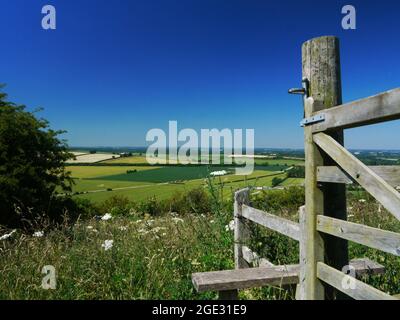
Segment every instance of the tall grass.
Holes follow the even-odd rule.
[[[149,214],[158,204],[134,206],[121,199],[110,201],[97,208],[98,212],[112,211],[113,219],[106,221],[93,218],[65,224],[56,228],[45,228],[43,237],[34,237],[18,231],[8,238],[0,241],[0,299],[213,299],[217,297],[216,292],[196,293],[191,282],[191,273],[196,272],[233,269],[233,232],[227,227],[232,218],[232,201],[220,203],[222,195],[218,189],[212,189],[207,200],[195,193],[188,202],[179,195],[171,204],[183,203],[191,213],[173,213],[170,206],[163,206],[164,212],[156,211],[155,217]],[[283,236],[252,224],[251,248],[275,264],[298,263],[298,243]],[[385,275],[368,277],[364,280],[381,290],[393,294],[400,293],[400,262],[398,257],[352,243],[349,246],[351,258],[368,257],[384,265],[386,269]],[[367,199],[363,193],[351,194],[349,202],[349,220],[384,229],[400,232],[400,223],[393,218],[372,199]],[[262,192],[251,196],[254,206],[297,221],[297,209],[304,201],[304,192],[298,188],[284,191]],[[240,296],[244,299],[294,299],[294,287],[280,288],[267,287],[241,291]],[[44,290],[41,286],[43,275],[40,270],[46,265],[54,265],[57,275],[57,289]],[[113,240],[113,247],[108,250],[101,246],[107,240]],[[198,202],[210,201],[209,205],[193,206],[194,198]],[[211,208],[209,213],[200,212],[205,208]],[[8,231],[0,230],[0,236]]]

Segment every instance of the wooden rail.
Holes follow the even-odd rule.
[[[400,87],[371,97],[370,97],[335,107],[317,112],[312,115],[324,115],[325,119],[323,122],[317,123],[312,126],[313,133],[330,130],[353,128],[371,124],[374,124],[386,121],[400,119]]]
[[[298,223],[270,214],[261,210],[256,209],[243,204],[242,213],[242,217],[247,219],[267,228],[280,233],[293,239],[299,242],[300,236],[300,228]]]
[[[400,220],[400,193],[398,192],[383,179],[367,166],[359,160],[331,137],[323,133],[318,133],[314,135],[314,142],[334,160],[356,181],[367,191],[379,201],[383,204],[382,205],[398,219]]]
[[[349,276],[321,262],[317,262],[317,274],[318,278],[342,292],[355,299],[360,300],[398,300],[397,298],[380,291],[372,286],[368,285],[361,281],[353,278],[350,279]],[[353,284],[347,283],[351,281],[355,282]]]
[[[344,170],[337,166],[319,166],[317,169],[317,178],[318,182],[353,184],[354,180]],[[375,173],[383,179],[391,186],[396,188],[400,186],[400,166],[370,166],[369,168]]]
[[[318,231],[348,240],[373,248],[398,256],[400,256],[400,234],[367,226],[332,218],[326,216],[318,215],[317,220],[317,227]]]

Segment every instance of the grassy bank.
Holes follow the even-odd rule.
[[[122,206],[116,202],[98,208],[99,212],[112,211],[113,218],[106,221],[91,218],[57,228],[42,229],[44,233],[43,237],[25,235],[18,231],[9,238],[0,242],[0,299],[213,299],[217,297],[215,292],[200,294],[195,292],[191,283],[192,272],[233,269],[233,234],[228,225],[232,218],[230,202],[218,210],[210,203],[210,211],[219,213],[202,213],[208,206],[196,213],[188,214],[165,213],[154,216],[145,213],[145,206],[141,211],[135,206],[109,210],[111,206]],[[252,242],[248,246],[276,264],[298,263],[298,244],[278,234],[253,226]],[[400,261],[398,257],[352,243],[349,244],[351,258],[368,257],[384,265],[387,271],[384,275],[369,277],[363,280],[392,295],[400,292]],[[400,223],[395,220],[372,199],[364,198],[364,193],[352,193],[349,205],[349,220],[393,231],[400,232]],[[290,190],[262,192],[253,194],[253,205],[271,211],[290,219],[297,221],[297,208],[304,195],[299,187]],[[276,288],[257,288],[250,290],[240,292],[242,299],[294,299],[294,292]],[[44,265],[54,265],[57,275],[57,290],[45,290],[41,288],[42,277],[41,271]],[[112,240],[112,247],[107,250],[103,246],[106,240]],[[0,236],[7,231],[1,230]]]

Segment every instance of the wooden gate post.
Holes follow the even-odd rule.
[[[242,204],[249,204],[249,189],[244,189],[239,191],[235,192],[234,197],[234,251],[235,267],[236,269],[249,268],[249,265],[243,256],[243,248],[249,240],[250,234],[248,227],[243,220],[242,215]],[[226,300],[234,300],[238,298],[238,290],[230,290],[228,291],[223,291],[219,292],[219,299]]]
[[[243,256],[243,246],[248,244],[250,234],[249,233],[248,227],[243,220],[242,215],[242,204],[249,204],[249,189],[243,189],[235,193],[234,214],[234,244],[235,266],[236,269],[248,268],[249,265]]]
[[[331,299],[345,297],[329,286],[324,290],[321,282],[317,279],[316,270],[316,263],[322,261],[335,268],[341,270],[348,262],[348,245],[346,240],[328,236],[322,237],[316,229],[316,215],[321,214],[340,219],[347,220],[345,185],[341,184],[326,183],[322,186],[318,185],[316,178],[317,167],[323,165],[336,165],[333,161],[315,145],[310,128],[305,127],[306,177],[306,218],[307,240],[305,293],[306,299]],[[310,117],[314,112],[342,104],[339,40],[335,37],[329,36],[324,36],[307,41],[302,47],[302,62],[303,78],[307,78],[309,98],[305,100],[305,117]],[[343,146],[344,141],[343,130],[337,130],[329,134]]]

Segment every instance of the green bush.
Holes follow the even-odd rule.
[[[269,211],[294,210],[296,210],[305,203],[305,199],[304,188],[300,187],[291,187],[281,190],[276,190],[264,191],[258,196],[253,200],[254,204],[258,207],[264,210]]]

